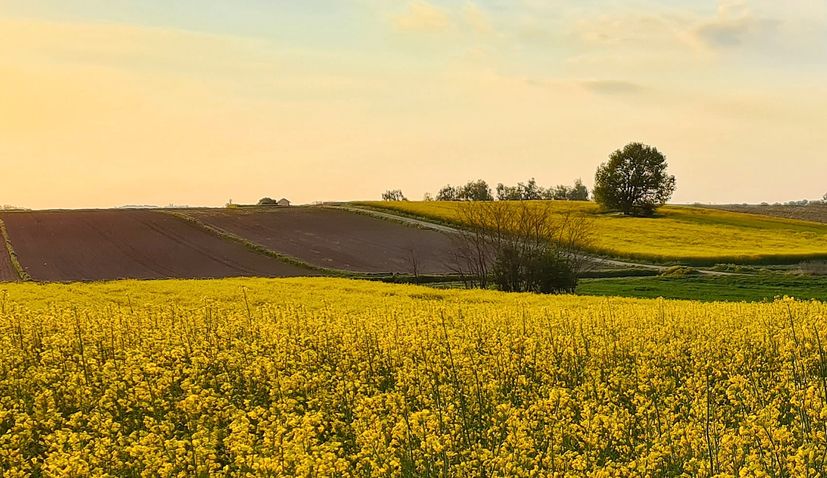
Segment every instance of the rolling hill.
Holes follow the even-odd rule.
[[[569,212],[582,213],[593,222],[595,242],[592,251],[602,255],[654,262],[677,262],[698,265],[710,265],[718,263],[773,264],[793,263],[806,260],[827,258],[827,224],[686,206],[668,206],[660,209],[657,218],[640,218],[602,213],[596,204],[589,202],[560,202],[555,202],[555,208],[562,213]],[[474,207],[474,203],[428,201],[424,202],[360,202],[354,204],[432,220],[462,225],[460,207]]]

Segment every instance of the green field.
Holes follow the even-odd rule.
[[[684,206],[668,206],[660,209],[657,217],[649,218],[626,217],[621,215],[601,213],[596,204],[589,202],[559,202],[553,203],[560,212],[573,211],[585,213],[593,222],[596,236],[592,252],[615,257],[658,262],[676,262],[697,265],[712,265],[720,263],[763,264],[795,263],[805,260],[827,258],[827,224]],[[445,202],[362,202],[357,204],[448,223],[459,223],[459,207],[474,207],[473,203]]]
[[[635,277],[592,279],[582,279],[576,292],[583,295],[620,296],[624,297],[682,299],[706,301],[770,301],[778,297],[788,296],[803,300],[815,299],[827,302],[827,277],[813,277],[783,274],[755,274],[751,275],[723,276],[701,275],[686,277]]]

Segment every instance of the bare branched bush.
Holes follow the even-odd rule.
[[[409,272],[413,276],[415,283],[419,282],[420,265],[420,261],[416,250],[412,245],[405,250],[406,254],[404,259],[408,267]]]
[[[576,284],[577,278],[590,264],[584,251],[593,243],[593,223],[584,213],[569,210],[555,211],[551,202],[523,202],[517,203],[487,202],[463,204],[459,210],[459,218],[464,227],[456,237],[455,260],[452,267],[468,287],[488,288],[492,281],[501,289],[512,291],[557,292],[571,292]]]

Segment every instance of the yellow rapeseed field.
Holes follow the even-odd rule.
[[[560,211],[574,211],[586,213],[594,222],[594,252],[625,258],[661,261],[677,261],[698,264],[733,263],[772,263],[795,262],[818,258],[827,258],[827,224],[685,206],[669,206],[659,209],[657,218],[638,218],[601,213],[595,203],[587,202],[554,201],[554,208]],[[422,202],[399,201],[395,202],[365,202],[361,204],[448,222],[460,222],[459,207],[473,207],[473,203],[432,201]]]
[[[123,282],[80,285],[11,284],[0,287],[0,471],[1,476],[141,476],[428,477],[827,476],[827,306],[819,302],[716,303],[506,294],[489,291],[449,291],[337,279],[315,279]]]

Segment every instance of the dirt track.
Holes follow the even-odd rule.
[[[314,275],[307,270],[249,250],[240,244],[224,240],[178,218],[158,212],[143,210],[103,210],[99,211],[54,211],[5,213],[1,216],[5,223],[19,260],[35,281],[73,281],[106,280],[125,278],[144,279],[169,278],[213,278],[245,276],[281,277]]]
[[[436,231],[418,228],[353,212],[314,207],[294,207],[282,209],[194,210],[185,212],[204,223],[242,237],[275,251],[294,257],[314,265],[358,272],[379,273],[412,273],[411,254],[418,260],[418,272],[428,274],[451,273],[449,265],[453,258],[454,244],[448,235]]]

